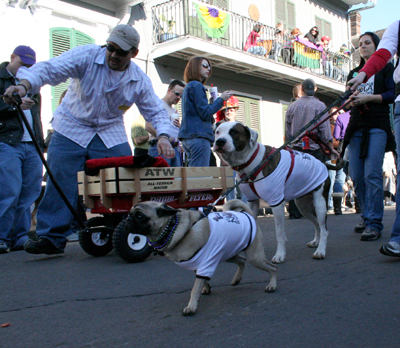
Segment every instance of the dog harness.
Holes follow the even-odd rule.
[[[257,176],[252,183],[243,183],[239,185],[240,189],[249,201],[255,200],[260,198],[267,202],[270,206],[278,206],[283,200],[288,201],[302,196],[320,186],[328,178],[328,170],[324,164],[311,155],[293,150],[290,152],[286,150],[280,150],[281,158],[279,164],[272,173],[263,178],[263,173],[259,172]],[[254,186],[254,189],[251,188],[250,184]]]
[[[190,270],[196,270],[196,278],[204,278],[208,280],[212,277],[219,263],[223,262],[233,257],[251,245],[255,237],[257,229],[256,222],[252,216],[245,212],[237,212],[230,211],[226,212],[218,212],[212,213],[207,216],[210,226],[210,235],[206,244],[189,260],[175,263],[184,268]]]

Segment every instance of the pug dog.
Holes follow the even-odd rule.
[[[125,223],[125,229],[127,233],[137,233],[147,236],[149,244],[157,250],[162,252],[179,266],[195,271],[196,278],[188,305],[183,311],[183,315],[188,316],[195,314],[201,294],[208,294],[212,291],[209,281],[219,263],[224,261],[234,263],[239,267],[231,283],[232,286],[238,285],[241,280],[246,260],[256,267],[271,274],[271,278],[265,292],[274,292],[277,285],[277,271],[276,266],[269,262],[266,258],[262,242],[262,233],[255,220],[249,207],[239,200],[231,200],[223,206],[223,212],[214,212],[205,217],[202,212],[182,209],[174,209],[163,203],[151,202],[139,203],[133,206]]]

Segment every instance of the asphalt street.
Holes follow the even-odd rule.
[[[313,226],[305,219],[292,220],[285,218],[288,240],[286,261],[278,266],[278,289],[273,293],[263,292],[270,276],[250,266],[246,267],[242,283],[235,287],[229,286],[236,269],[232,264],[221,264],[212,278],[212,294],[201,298],[196,316],[184,317],[181,310],[187,305],[195,278],[193,272],[184,270],[164,257],[151,255],[145,262],[129,265],[112,252],[106,256],[97,258],[87,255],[77,242],[68,243],[65,254],[53,256],[31,255],[21,251],[0,255],[0,326],[0,347],[10,348],[83,347],[194,347],[398,347],[400,340],[400,259],[381,255],[378,250],[380,245],[388,240],[395,213],[395,207],[387,207],[385,211],[383,237],[378,241],[360,242],[360,235],[353,232],[353,227],[359,222],[360,214],[328,215],[329,236],[326,259],[312,260],[313,250],[305,246],[313,237]],[[273,216],[266,216],[258,220],[264,232],[264,243],[269,260],[274,256],[276,245]]]

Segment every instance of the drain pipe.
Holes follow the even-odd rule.
[[[354,12],[359,12],[365,10],[371,9],[375,7],[377,2],[377,0],[369,0],[368,2],[372,3],[371,4],[357,9],[351,10],[347,12],[347,18],[348,32],[348,36],[349,50],[351,47],[355,48],[352,43],[351,38],[351,29],[350,18],[350,14]],[[350,61],[351,63],[351,60]]]

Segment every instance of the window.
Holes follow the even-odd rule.
[[[236,117],[236,121],[241,122],[250,128],[256,131],[260,136],[260,103],[258,99],[254,99],[246,97],[237,96],[239,103],[239,108]]]
[[[51,58],[58,56],[64,52],[69,50],[77,46],[89,44],[94,44],[94,39],[87,35],[74,29],[70,28],[50,28],[50,54]],[[62,93],[67,89],[69,84],[69,80],[66,81],[52,88],[52,108],[53,112],[54,112],[59,103],[59,99]]]
[[[319,39],[320,39],[324,36],[329,36],[331,39],[332,37],[332,28],[331,23],[319,17],[315,16],[315,24],[319,29]]]
[[[296,18],[295,9],[295,4],[287,0],[276,0],[276,24],[281,22],[284,24],[284,28],[288,31],[290,32],[292,30],[296,27],[296,23],[295,18]]]
[[[240,96],[236,96],[239,101],[239,108],[236,117],[236,121],[241,122],[247,126],[258,132],[260,136],[260,113],[259,100]],[[174,107],[178,110],[178,114],[182,117],[181,101]],[[208,90],[207,95],[209,99]]]

